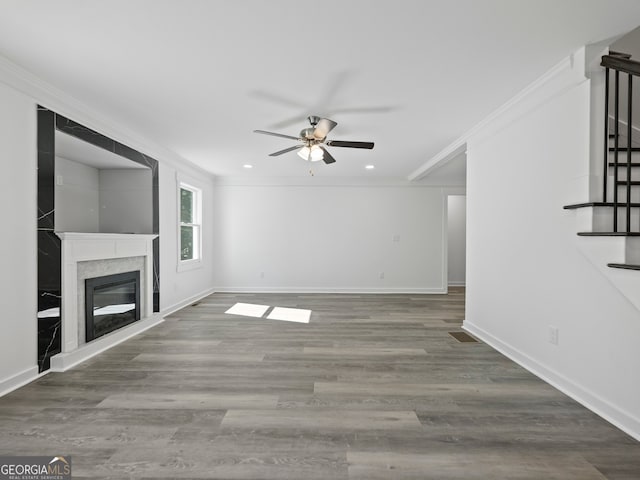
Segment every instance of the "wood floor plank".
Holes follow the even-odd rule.
[[[237,353],[223,353],[208,352],[204,353],[182,353],[178,354],[156,353],[143,353],[136,356],[131,360],[135,362],[149,362],[153,363],[162,362],[176,362],[197,363],[201,364],[204,362],[210,363],[221,362],[259,362],[263,360],[265,354]]]
[[[422,480],[427,479],[450,480],[543,480],[607,480],[600,472],[579,455],[571,454],[561,455],[537,455],[524,452],[517,454],[501,453],[485,454],[461,453],[455,454],[426,452],[422,454],[411,454],[391,452],[360,452],[350,451],[347,455],[349,466],[349,478],[353,480],[384,480],[395,478]]]
[[[346,411],[331,409],[323,410],[319,409],[311,411],[307,410],[280,409],[275,411],[267,410],[229,410],[223,419],[221,424],[223,428],[238,429],[255,429],[326,430],[334,431],[339,430],[347,431],[370,430],[400,430],[421,429],[421,424],[414,411],[362,411],[354,410]]]
[[[179,410],[198,409],[207,409],[205,410],[236,408],[275,408],[279,397],[275,395],[253,394],[229,394],[192,392],[181,392],[177,393],[164,391],[163,393],[124,393],[111,395],[97,405],[97,408],[115,408],[124,409],[128,408],[141,409],[175,409]]]
[[[303,353],[308,355],[329,356],[338,356],[342,358],[346,357],[355,356],[377,357],[382,356],[421,356],[426,354],[425,349],[403,348],[395,348],[389,347],[385,348],[379,347],[362,347],[353,346],[349,347],[337,347],[331,348],[305,347]]]

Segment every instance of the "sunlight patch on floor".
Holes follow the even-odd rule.
[[[311,314],[311,310],[292,308],[275,307],[267,317],[267,319],[276,320],[288,321],[302,323],[309,323]]]
[[[262,317],[269,308],[269,306],[265,305],[250,304],[244,303],[237,303],[234,305],[225,312],[227,314],[239,315],[253,317]]]
[[[276,320],[303,323],[310,323],[311,310],[292,308],[274,307],[266,318],[270,320]],[[236,303],[224,313],[228,314],[246,316],[251,317],[262,318],[271,306],[242,303]]]

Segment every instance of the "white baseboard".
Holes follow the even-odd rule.
[[[462,328],[480,339],[524,368],[559,390],[598,415],[640,442],[640,420],[631,414],[617,407],[601,397],[570,380],[563,375],[549,368],[522,352],[503,342],[480,327],[465,319]]]
[[[367,287],[359,288],[338,288],[316,287],[218,287],[214,290],[219,293],[317,293],[321,294],[326,293],[349,294],[446,294],[448,290],[441,288],[386,288],[382,287],[378,288],[371,288]]]
[[[466,282],[464,281],[449,281],[448,284],[448,286],[459,286],[463,287],[466,286]]]
[[[167,316],[183,308],[192,304],[205,297],[214,293],[219,290],[215,288],[209,288],[184,300],[165,308],[161,310],[162,317]]]
[[[56,372],[63,372],[139,334],[152,327],[164,322],[164,318],[160,314],[156,314],[141,320],[122,328],[82,346],[72,352],[60,353],[51,357],[51,371]]]
[[[38,368],[37,366],[33,366],[5,379],[0,380],[0,397],[5,395],[31,382],[39,377]]]

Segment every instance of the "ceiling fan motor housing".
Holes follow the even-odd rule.
[[[315,128],[313,127],[309,127],[311,128],[306,128],[302,130],[301,129],[300,136],[302,139],[308,139],[310,140],[314,138],[313,132],[314,134]]]

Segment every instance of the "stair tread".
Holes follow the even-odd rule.
[[[640,265],[634,264],[614,263],[608,263],[607,265],[612,268],[626,269],[631,270],[640,270]]]
[[[617,151],[620,152],[627,152],[629,149],[625,146],[618,146]],[[631,150],[633,152],[640,152],[640,147],[631,147],[630,151]],[[617,148],[613,147],[609,147],[609,152],[615,152]]]
[[[585,202],[582,203],[566,205],[562,208],[567,209],[575,209],[587,207],[613,207],[615,203],[611,202]],[[640,207],[640,203],[633,203],[633,202],[629,205],[632,207]],[[622,203],[618,202],[618,207],[626,207],[627,205],[626,203]]]
[[[580,236],[640,236],[640,232],[578,232],[579,237]]]
[[[631,162],[629,165],[629,163],[625,161],[626,162],[618,162],[618,167],[623,167],[623,168],[628,166],[635,167],[640,167],[640,162]],[[609,162],[609,166],[612,167],[616,166],[615,165],[615,162]]]
[[[633,180],[628,183],[632,186],[636,186],[640,185],[640,181],[636,180]],[[619,180],[615,182],[618,185],[626,185],[628,181],[624,180]]]

